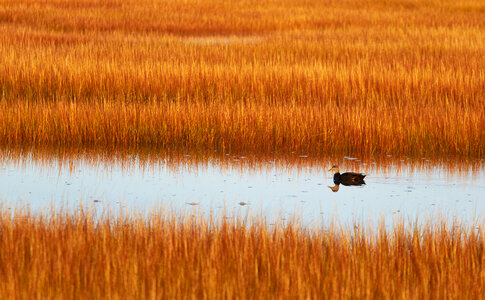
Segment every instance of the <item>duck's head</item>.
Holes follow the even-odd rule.
[[[336,184],[336,185],[332,187],[333,186],[327,186],[334,192],[338,192],[339,190],[339,184]]]
[[[331,171],[338,173],[339,173],[339,167],[337,165],[333,165],[331,169],[329,169],[329,172],[333,172]]]

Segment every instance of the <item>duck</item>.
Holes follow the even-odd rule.
[[[341,174],[340,173],[339,166],[335,165],[328,171],[332,171],[335,172],[333,180],[336,185],[342,184],[346,186],[354,185],[358,185],[359,186],[365,184],[364,177],[365,179],[366,175],[360,173],[348,172]]]

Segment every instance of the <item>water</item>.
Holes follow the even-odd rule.
[[[230,156],[219,159],[196,160],[187,155],[174,161],[162,158],[145,164],[134,158],[128,161],[113,161],[82,158],[65,161],[53,159],[47,161],[30,157],[0,160],[0,199],[8,208],[29,206],[33,211],[42,211],[54,205],[76,207],[81,203],[99,208],[115,210],[121,208],[145,210],[158,206],[167,207],[182,212],[196,210],[205,214],[224,211],[230,214],[261,214],[269,219],[276,217],[284,219],[297,215],[304,224],[327,222],[333,219],[349,224],[355,221],[376,222],[383,218],[388,224],[397,217],[413,221],[416,217],[423,218],[439,214],[466,222],[471,222],[485,216],[485,168],[483,162],[463,163],[456,165],[434,164],[424,159],[418,163],[404,160],[364,161],[351,157],[346,157],[315,163],[309,161],[305,155],[299,155],[294,161],[264,160],[255,161],[251,158]],[[367,172],[366,186],[340,186],[337,193],[328,187],[333,185],[333,174],[327,171],[337,159],[343,172],[349,170]]]

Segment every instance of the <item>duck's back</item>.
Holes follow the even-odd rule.
[[[359,173],[349,172],[345,172],[347,173],[340,174],[338,179],[340,183],[347,184],[365,184],[365,183],[364,179],[366,175]]]

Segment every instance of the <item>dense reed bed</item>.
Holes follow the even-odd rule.
[[[159,0],[125,1],[98,1],[28,0],[24,1],[1,1],[0,7],[0,145],[91,145],[120,148],[137,146],[177,150],[213,150],[261,154],[303,152],[318,156],[330,153],[389,154],[483,157],[485,146],[485,107],[484,103],[485,69],[485,5],[476,1],[412,0],[302,1],[298,0],[252,1],[167,1]]]
[[[324,229],[301,228],[297,220],[271,225],[259,218],[214,218],[198,215],[175,216],[171,212],[156,210],[149,216],[98,214],[94,211],[82,208],[76,213],[51,212],[35,216],[24,209],[10,210],[3,208],[0,214],[0,295],[4,298],[175,298],[347,298],[372,298],[413,299],[444,298],[477,299],[484,295],[485,282],[483,224],[466,226],[442,222],[404,226],[403,222],[391,229],[382,226],[374,228],[357,224],[353,229],[346,229],[336,224]]]

